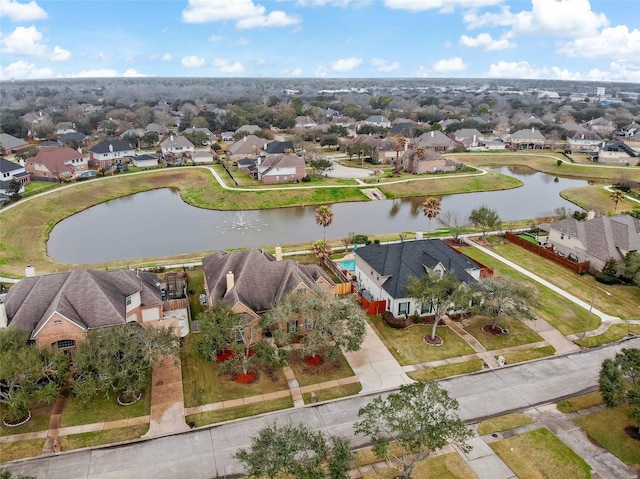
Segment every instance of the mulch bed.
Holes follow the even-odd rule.
[[[433,346],[440,346],[444,344],[444,342],[442,338],[436,335],[433,339],[432,339],[430,334],[426,334],[428,335],[423,336],[423,339],[426,344]]]
[[[309,365],[315,366],[319,365],[323,363],[323,359],[321,355],[317,355],[313,356],[305,356],[304,359],[305,363]]]
[[[253,382],[257,379],[257,375],[256,373],[252,371],[248,371],[247,373],[240,373],[236,374],[234,378],[236,382],[243,384],[249,384]]]
[[[497,336],[504,334],[503,329],[502,327],[498,325],[494,327],[493,326],[489,324],[485,324],[482,328],[482,332],[483,332],[490,335]]]
[[[216,361],[219,362],[224,362],[234,357],[234,352],[231,350],[225,349],[216,354]],[[255,354],[255,350],[251,349],[249,349],[248,356],[252,356]]]
[[[640,432],[638,427],[636,426],[628,426],[624,428],[626,434],[631,438],[635,440],[640,440]]]

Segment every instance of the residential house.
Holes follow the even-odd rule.
[[[416,130],[417,126],[415,122],[408,120],[404,120],[406,121],[394,123],[389,131],[389,135],[398,136],[403,136],[407,138],[412,138]]]
[[[207,294],[207,304],[211,307],[222,301],[234,311],[244,315],[247,325],[255,327],[260,316],[290,294],[302,294],[317,289],[333,290],[335,284],[319,265],[303,265],[293,260],[283,260],[280,247],[276,247],[275,256],[263,250],[254,248],[229,252],[223,251],[216,252],[203,258],[204,288]]]
[[[295,120],[295,128],[298,128],[307,129],[315,127],[317,124],[313,119],[308,116],[298,116]]]
[[[438,274],[453,273],[463,284],[470,285],[480,280],[482,268],[471,259],[455,250],[439,239],[427,239],[382,245],[374,243],[355,249],[355,274],[361,294],[370,301],[384,301],[386,310],[391,312],[397,317],[419,314],[431,314],[431,308],[421,309],[415,300],[409,297],[405,289],[409,278],[414,277],[420,279],[432,271]]]
[[[158,159],[156,155],[146,154],[140,155],[135,155],[131,157],[131,161],[133,165],[139,168],[149,168],[158,166]]]
[[[186,138],[182,136],[172,134],[161,142],[160,145],[163,156],[171,153],[175,155],[180,155],[184,153],[190,153],[192,154],[195,150],[193,143]]]
[[[533,127],[532,128],[519,130],[508,136],[507,141],[512,149],[540,149],[544,148],[545,138],[541,132]]]
[[[589,261],[592,268],[601,271],[609,257],[618,261],[623,260],[627,253],[640,250],[640,220],[625,214],[615,216],[602,216],[585,221],[578,221],[572,218],[568,218],[551,224],[542,224],[539,228],[549,232],[547,244],[563,255],[571,258],[578,262]]]
[[[90,157],[90,163],[93,167],[107,169],[116,164],[126,164],[129,158],[135,156],[135,149],[127,142],[120,140],[104,140],[89,149]]]
[[[43,346],[52,346],[63,350],[74,349],[77,344],[85,341],[88,333],[93,330],[131,322],[142,324],[160,321],[163,317],[163,292],[156,274],[129,270],[102,271],[83,269],[68,272],[28,277],[11,286],[1,307],[0,324],[6,319],[5,323],[0,325],[25,330],[30,334],[30,339]]]
[[[29,146],[27,142],[21,139],[6,133],[0,133],[0,146],[4,151],[4,153],[8,155],[28,147]]]
[[[615,131],[616,127],[615,123],[613,121],[603,117],[593,119],[587,122],[587,127],[598,134],[602,137],[610,137],[613,132]]]
[[[238,133],[243,133],[245,132],[252,135],[253,134],[257,132],[262,130],[262,128],[257,125],[243,125],[235,131],[236,135]]]
[[[588,131],[584,132],[575,132],[572,136],[567,138],[567,145],[570,151],[575,152],[594,152],[599,150],[603,142],[601,138],[594,132]]]
[[[55,125],[55,134],[58,136],[63,135],[68,133],[72,133],[76,132],[75,125],[71,122],[60,122]]]
[[[232,160],[237,160],[245,157],[249,155],[259,156],[261,149],[270,141],[263,138],[258,137],[254,135],[247,135],[232,144],[228,148],[227,157]]]
[[[195,150],[192,156],[192,160],[194,164],[211,164],[215,162],[218,158],[217,153],[209,149],[201,149],[199,150]]]
[[[287,154],[276,154],[258,158],[256,165],[257,167],[257,178],[263,183],[267,184],[299,182],[305,175],[305,160],[293,153]]]
[[[394,164],[397,159],[399,162],[401,157],[404,153],[404,148],[400,146],[400,143],[396,140],[392,138],[388,138],[383,140],[373,149],[371,157],[375,164]],[[406,149],[406,142],[405,147]]]
[[[66,145],[68,143],[74,143],[80,146],[87,146],[90,139],[90,137],[80,132],[72,132],[61,135],[58,139],[58,143],[62,145]]]
[[[288,151],[294,152],[295,148],[293,142],[289,141],[270,141],[264,145],[261,149],[261,153],[266,155],[271,154],[282,154]]]
[[[26,171],[31,174],[31,180],[44,179],[68,180],[76,178],[84,172],[88,170],[88,158],[82,153],[72,148],[64,147],[43,148],[34,156],[28,159],[26,165]]]
[[[606,164],[633,165],[637,164],[640,154],[624,143],[620,141],[608,141],[602,145],[596,156],[594,157],[594,161]]]
[[[415,148],[411,148],[405,152],[402,158],[402,167],[404,171],[414,174],[439,173],[456,171],[460,165],[457,162],[446,159],[439,153],[433,150],[428,150],[420,151]]]
[[[437,130],[434,131],[426,132],[411,142],[411,145],[415,148],[422,146],[426,149],[441,152],[462,148],[462,145],[446,135],[441,131]]]
[[[391,122],[387,118],[382,115],[372,115],[365,119],[363,123],[366,125],[370,125],[383,128],[391,128]]]
[[[456,130],[453,134],[454,140],[460,143],[467,149],[472,148],[476,148],[484,146],[484,135],[475,128],[461,128],[463,129]]]
[[[158,134],[159,138],[163,138],[169,134],[169,130],[164,126],[160,124],[151,122],[144,129],[144,133],[154,132]]]
[[[567,121],[559,125],[562,128],[567,131],[567,136],[570,137],[574,135],[572,134],[579,133],[585,133],[591,131],[581,125],[573,121]]]
[[[4,158],[0,157],[0,196],[7,195],[7,190],[12,182],[17,182],[21,185],[20,188],[19,193],[24,192],[24,185],[30,181],[30,174],[26,172],[25,166],[17,164]]]
[[[236,162],[238,171],[249,172],[252,177],[257,177],[257,158],[252,158],[246,157],[241,159]]]
[[[234,139],[235,132],[231,131],[226,131],[221,133],[221,140],[225,142],[233,141]]]
[[[617,133],[618,136],[625,139],[632,137],[640,132],[640,125],[634,121],[627,125],[620,128]]]
[[[217,136],[207,128],[193,128],[191,127],[184,130],[183,133],[188,135],[192,133],[201,133],[206,137],[209,144],[213,143],[217,141]],[[205,146],[207,145],[202,145]]]

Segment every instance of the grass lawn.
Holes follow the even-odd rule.
[[[540,285],[496,259],[473,247],[459,248],[466,255],[494,269],[495,273],[507,277],[530,284],[537,289],[539,306],[533,310],[541,317],[565,335],[571,334],[583,331],[588,312],[582,308],[564,298],[550,289]],[[590,325],[593,330],[600,325],[600,318],[592,314]]]
[[[591,468],[584,460],[546,428],[542,428],[507,439],[491,443],[490,446],[520,479],[565,478],[579,479],[591,479]]]
[[[14,427],[6,427],[1,420],[0,422],[0,436],[12,435],[38,431],[47,430],[49,425],[50,416],[54,403],[50,403],[52,404],[36,406],[30,408],[31,414],[31,419],[26,423],[20,426]],[[5,417],[5,407],[0,405],[0,418]]]
[[[333,380],[354,376],[353,371],[342,354],[333,362],[325,361],[323,364],[315,366],[309,365],[302,359],[298,351],[292,351],[288,360],[288,364],[294,372],[300,386],[307,386],[313,384],[317,384]]]
[[[434,457],[418,463],[413,472],[413,477],[423,479],[477,479],[477,475],[473,471],[462,458],[458,453],[451,453]],[[366,475],[363,479],[390,479],[399,475],[397,470],[390,469],[382,472]],[[378,462],[379,460],[373,461]]]
[[[507,364],[513,364],[528,361],[545,357],[550,356],[555,354],[555,348],[551,346],[544,346],[542,347],[536,348],[519,351],[511,352],[502,354]]]
[[[126,419],[135,417],[146,416],[150,414],[151,392],[151,385],[150,383],[139,401],[129,406],[120,406],[113,395],[108,398],[100,395],[93,400],[86,408],[82,408],[79,401],[70,396],[66,403],[61,418],[61,427],[65,427]]]
[[[316,396],[316,402],[321,402],[354,395],[358,394],[362,390],[362,386],[359,382],[337,387],[322,389],[315,392]],[[304,393],[303,398],[305,404],[311,404],[311,393]]]
[[[550,261],[538,256],[515,245],[505,244],[493,246],[493,251],[523,267],[528,268],[536,274],[573,295],[590,304],[595,290],[596,292],[595,296],[594,307],[606,313],[626,319],[636,319],[640,317],[640,287],[618,285],[612,286],[606,286],[599,283],[590,275],[578,275]],[[596,285],[610,292],[610,296],[596,290]]]
[[[202,267],[194,267],[194,270],[187,270],[187,291],[194,291],[194,294],[188,293],[189,304],[191,315],[191,320],[196,320],[198,313],[205,311],[206,305],[200,304],[199,295],[205,293],[204,286],[204,275]]]
[[[483,421],[478,424],[477,432],[480,436],[509,430],[536,422],[534,419],[524,414],[518,413],[513,413]]]
[[[592,185],[588,186],[567,188],[561,192],[561,196],[567,200],[579,206],[587,211],[591,210],[601,215],[607,215],[618,214],[638,208],[638,204],[630,201],[621,201],[616,207],[610,196],[610,192],[604,189],[602,185]]]
[[[181,356],[185,407],[192,407],[200,405],[253,396],[288,389],[286,378],[281,370],[276,370],[269,372],[260,370],[256,381],[250,384],[241,384],[233,380],[229,374],[220,375],[219,365],[215,362],[207,361],[199,358],[193,346],[196,333],[185,338],[181,351]]]
[[[557,409],[565,414],[578,411],[602,404],[603,402],[602,397],[599,391],[594,391],[594,392],[581,395],[560,401],[556,405]]]
[[[1,463],[29,457],[33,457],[41,455],[45,443],[45,439],[33,439],[31,440],[20,441],[3,444],[1,445],[0,462]]]
[[[417,325],[401,330],[392,328],[386,325],[379,316],[369,316],[369,322],[385,345],[400,364],[405,365],[417,364],[475,353],[473,349],[461,338],[447,327],[438,327],[437,333],[444,341],[443,346],[429,346],[423,341],[423,336],[431,333],[432,326],[426,325]]]
[[[628,324],[620,323],[611,325],[604,333],[583,339],[580,339],[573,341],[577,344],[583,347],[595,347],[604,344],[619,340],[629,333],[640,335],[640,324]]]
[[[240,406],[222,409],[215,411],[210,411],[186,416],[184,420],[188,423],[192,421],[197,427],[245,417],[253,416],[264,413],[293,407],[293,401],[291,397],[269,401],[261,402]]]
[[[70,450],[96,446],[124,441],[139,438],[148,431],[150,425],[139,425],[84,433],[66,436],[60,436],[58,440],[60,445],[61,451],[66,451]]]
[[[412,372],[406,373],[410,378],[417,381],[423,381],[434,380],[452,376],[474,372],[482,370],[483,360],[481,359],[476,359],[474,360],[428,368],[422,369]]]
[[[482,327],[487,324],[492,324],[491,318],[478,317],[473,320],[474,321],[472,325],[465,327],[465,330],[475,337],[482,345],[486,350],[491,351],[509,347],[543,341],[543,338],[536,333],[526,324],[519,320],[509,317],[500,318],[497,324],[502,327],[508,329],[508,334],[494,335],[483,332]]]
[[[633,421],[629,417],[630,409],[628,405],[624,405],[616,408],[607,408],[603,410],[589,415],[577,418],[573,421],[580,426],[588,435],[603,447],[613,454],[630,467],[640,466],[640,440],[631,438],[624,429],[633,425]]]

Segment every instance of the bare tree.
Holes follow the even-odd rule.
[[[455,242],[459,242],[459,237],[463,232],[467,224],[466,219],[462,217],[454,210],[447,210],[442,212],[438,218],[438,222],[447,228],[449,232],[453,238]]]

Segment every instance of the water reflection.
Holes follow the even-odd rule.
[[[315,206],[273,209],[247,212],[213,211],[192,207],[183,202],[177,192],[168,188],[138,194],[98,205],[75,215],[56,225],[49,238],[48,252],[53,260],[63,263],[93,263],[244,247],[271,245],[280,243],[311,242],[322,238],[322,228],[315,223]],[[539,217],[563,206],[572,211],[577,207],[558,196],[564,188],[587,185],[587,181],[561,178],[556,183],[553,176],[513,168],[497,170],[517,177],[525,182],[525,186],[511,190],[443,196],[442,211],[454,210],[463,218],[467,217],[472,209],[482,205],[497,210],[503,221]],[[335,220],[327,229],[327,237],[340,238],[351,232],[369,235],[406,231],[426,230],[427,222],[421,210],[425,196],[381,201],[343,203],[332,205]]]

